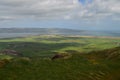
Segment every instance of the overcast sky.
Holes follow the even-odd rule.
[[[0,0],[0,27],[16,27],[18,28],[27,27],[54,28],[68,28],[79,29],[102,30],[120,30],[120,0]]]

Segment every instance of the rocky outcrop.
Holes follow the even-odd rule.
[[[17,56],[22,55],[20,53],[14,50],[6,49],[1,51],[0,50],[0,54],[11,55]]]
[[[60,53],[62,54],[57,54],[52,57],[51,60],[62,59],[66,59],[70,57],[71,57],[71,55],[67,53],[63,54],[65,53]]]

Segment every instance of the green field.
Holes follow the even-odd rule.
[[[49,35],[45,35],[43,36],[32,36],[20,38],[16,38],[0,39],[0,51],[7,49],[12,50],[19,52],[23,56],[15,56],[7,54],[1,54],[0,57],[0,80],[120,80],[119,74],[120,72],[120,38],[110,38],[106,37],[102,38],[94,37],[67,36]],[[50,59],[56,54],[61,54],[61,55],[65,54],[69,54],[71,56],[67,58],[62,58],[54,60]]]
[[[10,49],[18,51],[25,56],[38,56],[51,55],[58,52],[59,53],[70,52],[68,51],[72,52],[76,52],[81,53],[87,52],[100,50],[112,48],[119,46],[120,46],[120,40],[118,37],[117,39],[115,38],[109,39],[111,38],[97,38],[91,37],[93,38],[87,37],[78,37],[68,36],[70,37],[62,36],[51,35],[51,36],[45,35],[47,36],[34,36],[22,38],[0,39],[0,50],[5,49]]]

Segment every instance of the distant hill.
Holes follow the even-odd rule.
[[[78,33],[82,31],[83,30],[75,30],[69,29],[55,28],[0,28],[0,33],[45,33],[43,34],[48,33],[66,33],[64,32],[69,33]]]
[[[65,29],[51,28],[0,28],[0,38],[7,38],[18,37],[22,37],[34,35],[51,35],[49,34],[54,35],[78,35],[84,32],[85,31],[79,30]]]
[[[0,28],[0,38],[3,37],[1,38],[14,37],[19,37],[33,35],[47,35],[51,34],[56,35],[73,35],[88,36],[109,36],[116,37],[120,37],[120,32],[114,31],[96,31],[82,30],[67,29],[61,28]],[[8,35],[10,36],[7,36]]]

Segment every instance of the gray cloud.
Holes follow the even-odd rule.
[[[0,0],[0,7],[1,13],[0,11],[0,16],[8,16],[12,17],[13,16],[17,18],[19,18],[24,17],[22,18],[29,17],[41,17],[39,18],[44,17],[52,18],[55,17],[60,17],[65,15],[69,13],[70,13],[71,10],[76,7],[76,3],[73,1],[77,1],[75,0],[6,0],[2,1],[4,0]]]
[[[93,2],[91,3],[86,3],[85,5],[81,4],[78,0],[0,0],[0,21],[4,20],[8,20],[23,19],[27,18],[38,19],[55,19],[59,18],[68,19],[96,19],[104,18],[109,16],[111,17],[115,16],[119,16],[120,14],[120,0],[93,0]]]

